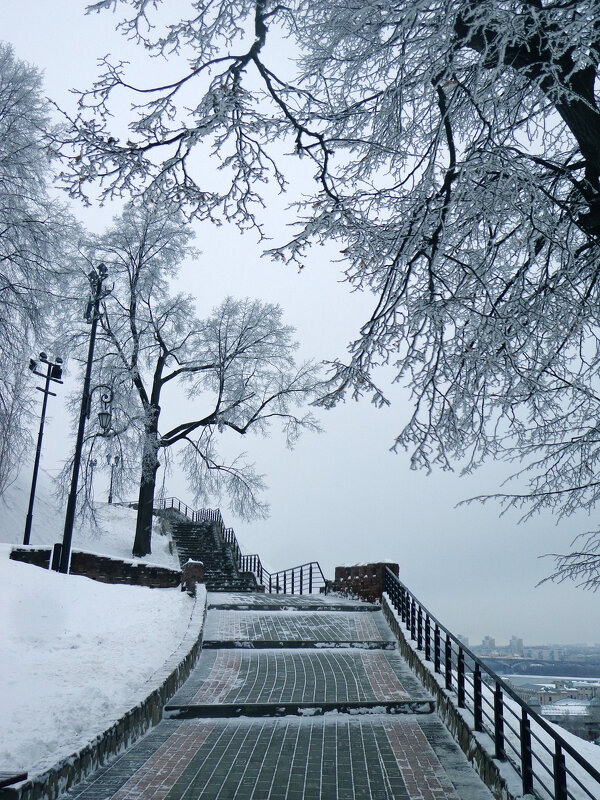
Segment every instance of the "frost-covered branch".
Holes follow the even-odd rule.
[[[413,467],[474,468],[487,457],[530,459],[530,496],[535,509],[544,493],[569,508],[595,502],[595,491],[570,492],[568,487],[593,486],[599,469],[593,432],[599,415],[600,201],[600,99],[598,95],[600,24],[596,0],[522,2],[518,0],[355,0],[297,0],[284,4],[262,0],[191,0],[182,18],[170,18],[165,2],[105,0],[90,7],[95,13],[110,9],[121,15],[121,30],[152,54],[187,59],[187,72],[130,94],[134,103],[127,133],[110,129],[114,90],[127,93],[126,65],[106,60],[97,84],[82,95],[70,132],[55,144],[66,160],[62,180],[73,196],[133,194],[164,198],[189,216],[260,229],[265,183],[286,187],[281,145],[310,163],[316,179],[312,196],[296,198],[294,233],[269,251],[275,259],[303,264],[312,243],[338,242],[346,280],[354,289],[373,292],[373,313],[350,344],[348,356],[334,364],[321,404],[334,407],[345,395],[368,395],[379,406],[389,401],[374,373],[381,364],[395,367],[395,380],[412,391],[413,414],[394,444],[409,451]],[[217,178],[198,166],[210,158],[220,167]],[[282,37],[291,57],[282,57]]]

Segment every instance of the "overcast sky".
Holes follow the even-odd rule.
[[[461,499],[496,490],[509,471],[506,465],[491,465],[469,479],[446,473],[427,475],[410,471],[406,454],[393,454],[388,451],[410,410],[407,391],[398,387],[391,392],[392,406],[383,410],[351,401],[322,415],[324,434],[304,436],[294,451],[286,451],[281,436],[244,440],[241,444],[267,476],[270,519],[250,524],[238,521],[223,508],[226,523],[233,526],[246,552],[257,552],[275,569],[318,559],[329,577],[336,564],[351,564],[385,559],[399,562],[401,579],[442,622],[475,644],[487,633],[502,643],[515,634],[529,643],[600,642],[599,597],[567,585],[534,587],[551,569],[552,561],[537,558],[540,554],[566,550],[574,535],[597,524],[584,515],[557,526],[550,514],[518,526],[515,514],[499,518],[496,504],[455,507]],[[315,248],[307,268],[301,272],[261,259],[261,249],[253,235],[240,236],[233,228],[196,226],[200,258],[183,269],[180,283],[197,296],[199,311],[207,312],[227,295],[259,297],[282,305],[286,321],[296,327],[304,356],[326,359],[340,356],[373,305],[371,296],[350,292],[342,277],[336,248]],[[45,93],[63,107],[74,108],[69,89],[89,87],[96,73],[96,58],[110,52],[131,62],[141,72],[141,53],[114,33],[115,18],[111,13],[85,17],[83,0],[23,0],[15,4],[4,0],[0,6],[0,37],[13,44],[17,57],[36,65],[45,72]],[[64,434],[63,396],[51,399],[42,465],[55,473],[69,446]],[[102,231],[120,207],[73,209],[91,230]],[[274,197],[268,212],[271,235],[285,237],[285,199]],[[176,471],[168,480],[168,491],[186,500],[190,496]],[[180,6],[179,0],[168,0],[169,11]]]

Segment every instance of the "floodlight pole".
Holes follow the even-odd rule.
[[[47,364],[47,370],[46,375],[36,370],[36,363],[32,358],[30,361],[30,368],[33,373],[37,375],[45,378],[44,388],[35,387],[44,394],[36,450],[32,480],[24,533],[23,544],[29,546],[32,524],[34,503],[39,465],[40,461],[44,427],[48,395],[56,396],[55,393],[50,391],[49,386],[51,381],[63,384],[60,378],[62,374],[62,370],[60,366],[62,363],[62,359],[56,357],[55,362],[48,361],[45,353],[40,353],[40,359]]]
[[[107,275],[105,264],[100,264],[97,271],[92,269],[89,276],[92,292],[85,317],[91,324],[86,370],[84,381],[72,473],[70,493],[68,498],[63,538],[58,571],[64,574],[68,574],[73,529],[76,507],[78,482],[85,428],[85,422],[89,412],[90,396],[90,388],[96,332],[99,318],[99,307],[102,296],[102,284]]]

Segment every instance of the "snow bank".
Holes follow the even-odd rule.
[[[135,533],[136,511],[122,506],[98,503],[96,507],[98,526],[87,520],[83,525],[76,523],[71,547],[117,558],[130,558]],[[38,478],[30,544],[50,546],[62,541],[65,515],[64,509],[58,502],[54,494],[54,481],[48,473],[40,469]],[[0,500],[0,542],[22,544],[30,491],[31,471],[24,467],[16,482],[8,489],[5,500]],[[169,551],[170,538],[160,534],[160,521],[156,518],[152,540],[153,553],[142,560],[158,565],[179,569],[179,564],[176,554]]]
[[[147,683],[178,646],[186,633],[193,605],[192,598],[176,589],[158,589],[104,584],[81,577],[56,573],[8,560],[9,547],[3,544],[0,548],[0,684],[2,688],[0,703],[0,769],[25,769],[31,774],[37,774],[85,744],[149,693]]]

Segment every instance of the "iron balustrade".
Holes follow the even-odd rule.
[[[254,574],[258,584],[264,587],[267,593],[295,594],[299,595],[317,593],[327,589],[327,582],[318,562],[311,562],[272,573],[265,568],[257,554],[243,555],[233,528],[226,528],[219,509],[204,509],[194,510],[176,497],[155,500],[154,509],[174,509],[193,522],[214,522],[217,526],[219,533],[230,548],[237,567],[240,572],[249,572]]]
[[[154,504],[154,509],[158,510],[167,509],[174,509],[188,518],[193,520],[194,511],[179,499],[174,497],[163,499],[155,499]]]
[[[327,588],[327,583],[318,562],[310,562],[273,573],[269,572],[263,565],[258,554],[241,555],[238,566],[241,572],[252,572],[255,576],[258,583],[265,587],[265,591],[269,593],[295,594],[299,595],[317,593]]]
[[[600,796],[600,772],[581,755],[539,714],[520,698],[513,688],[500,677],[432,615],[415,597],[390,569],[385,568],[385,591],[413,642],[443,681],[445,688],[456,696],[457,707],[472,712],[474,730],[488,733],[493,740],[495,758],[509,761],[521,777],[523,793],[544,800],[597,800]]]

